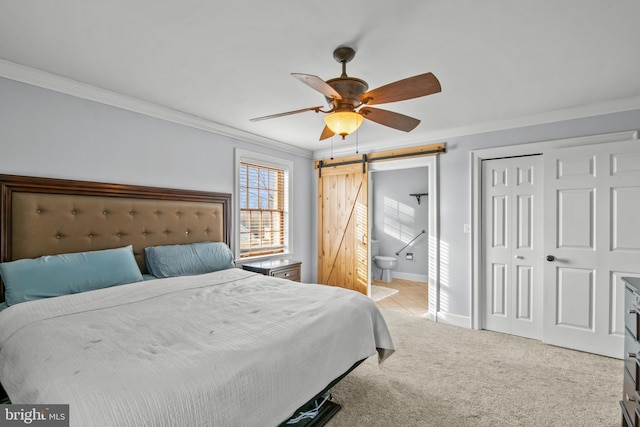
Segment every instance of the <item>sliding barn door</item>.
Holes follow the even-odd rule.
[[[367,163],[320,168],[318,183],[318,283],[351,289],[368,295],[368,273],[369,269],[368,238],[368,178]]]

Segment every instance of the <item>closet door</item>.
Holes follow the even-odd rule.
[[[640,143],[636,140],[560,149],[545,154],[545,220],[544,237],[545,241],[544,314],[544,341],[551,344],[619,358],[623,356],[624,338],[624,286],[620,277],[629,276],[640,277]]]
[[[318,283],[353,289],[368,296],[368,276],[369,266],[368,243],[368,171],[367,164],[354,164],[322,168],[318,181]]]
[[[520,157],[486,160],[482,164],[482,234],[484,254],[483,307],[483,328],[535,339],[542,339],[542,207],[542,156]]]

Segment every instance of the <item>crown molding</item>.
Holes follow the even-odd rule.
[[[250,133],[182,112],[157,104],[132,97],[84,83],[41,70],[0,59],[0,77],[20,82],[84,99],[115,107],[212,133],[252,143],[272,149],[307,158],[312,158],[312,151]]]
[[[635,110],[640,110],[640,96],[599,103],[573,107],[502,120],[434,131],[421,132],[408,135],[403,135],[396,138],[387,138],[359,144],[359,153],[367,153],[394,148],[406,148],[418,145],[423,145],[435,141],[445,141],[453,138],[485,133],[506,130],[596,116]],[[331,156],[331,148],[313,151],[313,160],[320,160]],[[354,154],[354,148],[347,148],[333,149],[333,156],[338,157]]]
[[[312,151],[237,129],[153,103],[104,89],[41,70],[0,59],[0,77],[24,83],[80,98],[123,109],[223,136],[251,143],[275,150],[317,160],[331,156],[331,149],[325,149]],[[403,148],[422,145],[431,141],[445,141],[452,138],[550,123],[640,109],[640,96],[616,100],[603,103],[578,106],[508,119],[453,128],[402,135],[395,138],[387,138],[359,144],[359,151],[366,153],[393,148]],[[333,150],[334,157],[354,154],[352,146]]]

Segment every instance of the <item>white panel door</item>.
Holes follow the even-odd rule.
[[[542,254],[542,234],[541,230],[542,208],[542,156],[526,156],[512,158],[488,160],[483,161],[482,190],[482,207],[484,262],[484,282],[483,328],[535,339],[542,339],[542,288],[541,284]]]
[[[544,311],[543,340],[551,344],[619,358],[623,356],[624,322],[624,286],[620,277],[640,275],[640,141],[626,141],[616,143],[598,144],[557,150],[544,155],[545,194],[544,235],[546,260],[544,271]]]

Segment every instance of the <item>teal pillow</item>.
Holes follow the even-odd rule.
[[[141,273],[133,254],[132,245],[120,248],[96,251],[46,256],[33,259],[23,259],[4,263],[0,263],[0,271],[5,287],[5,302],[10,306],[21,302],[76,293],[129,283],[137,282],[143,280]]]
[[[170,245],[150,247],[145,248],[145,254],[146,264],[149,271],[153,276],[160,278],[195,275],[207,273],[234,267],[234,258],[233,254],[227,245],[221,242],[203,242],[199,243],[176,245]]]

